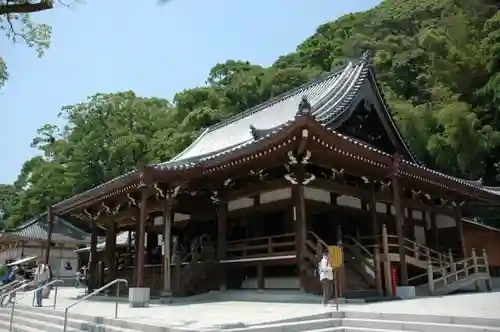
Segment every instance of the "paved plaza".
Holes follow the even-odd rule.
[[[167,305],[152,304],[149,308],[131,308],[125,303],[119,303],[119,319],[152,325],[198,329],[238,324],[238,323],[251,324],[281,320],[296,317],[312,315],[334,310],[334,306],[325,308],[320,304],[252,302],[235,301],[204,303],[192,303],[186,302]],[[341,311],[363,311],[387,313],[407,313],[437,315],[494,318],[500,318],[500,293],[495,292],[491,293],[477,293],[440,297],[424,298],[412,300],[384,302],[368,304],[347,304],[339,306]],[[106,317],[113,317],[115,305],[114,301],[86,301],[73,308],[71,312],[86,315]],[[76,296],[83,292],[72,288],[60,288],[56,310],[63,311],[69,304],[73,303]],[[31,296],[18,301],[23,305],[31,305]],[[51,299],[44,301],[44,306],[51,307]]]

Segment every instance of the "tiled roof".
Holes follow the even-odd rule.
[[[215,155],[226,154],[242,147],[250,145],[262,139],[263,137],[254,138],[250,129],[251,125],[268,136],[295,119],[297,112],[297,108],[303,96],[307,96],[312,108],[312,114],[320,123],[326,123],[341,115],[342,111],[350,105],[366,78],[370,67],[369,59],[364,59],[355,63],[349,63],[340,71],[325,76],[293,90],[269,101],[241,113],[225,121],[219,123],[205,130],[190,146],[177,156],[168,162],[157,164],[156,167],[160,169],[167,169],[187,167],[191,167],[208,159],[212,159]]]
[[[23,224],[13,229],[3,231],[0,241],[2,237],[9,238],[22,239],[40,241],[46,241],[48,237],[48,225],[45,218],[47,214],[44,214],[36,218],[34,218]],[[84,232],[58,216],[54,217],[52,236],[52,242],[76,244],[81,243],[85,243],[89,233]]]
[[[193,168],[199,165],[205,165],[211,161],[221,161],[221,157],[228,156],[240,150],[254,147],[258,148],[260,142],[280,132],[287,127],[293,124],[297,114],[298,106],[303,96],[306,96],[312,107],[311,115],[316,121],[325,126],[342,117],[350,109],[364,84],[369,77],[375,85],[376,93],[384,105],[384,115],[392,128],[396,137],[402,144],[410,158],[403,161],[409,166],[418,168],[427,172],[459,183],[465,186],[473,187],[489,193],[497,193],[496,190],[486,188],[462,179],[455,178],[427,168],[416,159],[399,132],[389,111],[371,65],[369,54],[365,54],[361,60],[349,63],[341,70],[327,75],[238,114],[207,129],[186,149],[170,161],[156,164],[151,166],[159,170],[181,170]],[[138,179],[137,171],[133,171],[99,186],[54,205],[54,207],[64,206],[78,200],[95,195],[105,194],[124,185],[121,180],[132,182]],[[388,156],[388,154],[361,142],[358,143]],[[346,136],[347,140],[357,141]]]

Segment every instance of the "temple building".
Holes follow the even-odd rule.
[[[480,243],[467,244],[469,226],[491,233],[478,225],[473,226],[462,219],[462,210],[470,203],[499,204],[500,196],[497,191],[427,168],[415,157],[395,125],[377,80],[368,54],[336,71],[245,111],[204,130],[194,142],[172,160],[137,169],[92,189],[51,206],[48,215],[72,215],[88,221],[92,229],[90,275],[97,275],[97,230],[106,229],[106,247],[101,260],[109,270],[101,284],[122,276],[130,281],[130,298],[134,305],[144,305],[151,294],[185,296],[217,289],[292,289],[319,294],[320,284],[317,275],[317,262],[325,248],[331,245],[342,245],[345,260],[337,281],[343,297],[380,295],[447,294],[469,285],[490,286],[489,258]],[[130,232],[128,243],[123,250],[116,250],[116,235],[122,232]],[[89,281],[92,289],[98,286],[95,278]]]
[[[74,278],[78,265],[77,256],[74,251],[75,247],[82,244],[88,243],[89,234],[60,217],[55,216],[50,230],[45,213],[11,229],[6,229],[0,232],[0,263],[3,264],[15,263],[17,261],[24,261],[29,265],[34,265],[37,258],[48,262],[52,269],[53,276],[57,278],[66,279]],[[47,241],[50,232],[50,249],[47,250]]]

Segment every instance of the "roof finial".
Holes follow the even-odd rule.
[[[312,110],[312,109],[311,105],[308,100],[307,95],[303,95],[301,102],[299,103],[297,115],[303,115],[310,114]]]
[[[259,138],[258,131],[256,127],[252,125],[249,125],[251,134],[255,141],[256,140]]]

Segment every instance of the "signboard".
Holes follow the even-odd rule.
[[[343,256],[343,250],[341,246],[329,246],[329,250],[331,263],[332,268],[336,269],[342,266],[344,261]]]
[[[395,296],[396,296],[396,290],[398,283],[398,272],[397,268],[393,266],[392,268],[391,266],[391,273],[392,291],[392,295]]]

